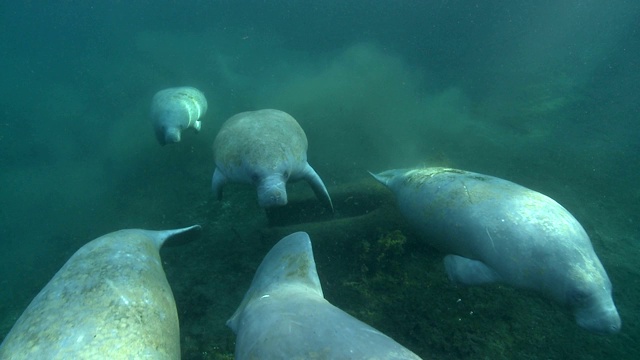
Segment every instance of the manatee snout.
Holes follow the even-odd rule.
[[[573,308],[576,322],[581,327],[592,332],[602,334],[614,334],[619,332],[621,328],[621,320],[612,296],[611,283],[603,268],[597,277],[595,273],[590,277],[590,281],[579,282],[572,290],[568,292],[569,298],[569,305]],[[600,281],[593,281],[599,277]]]
[[[173,128],[166,130],[165,139],[165,143],[176,143],[180,141],[181,139],[181,135],[180,131],[176,128]]]
[[[181,131],[179,128],[175,127],[168,128],[162,127],[156,134],[158,140],[161,145],[163,145],[180,142],[181,138]]]
[[[286,205],[288,201],[287,197],[286,186],[286,182],[282,180],[266,181],[258,185],[257,189],[259,206],[264,207],[270,207]]]
[[[591,308],[576,310],[576,321],[579,326],[585,329],[596,333],[605,334],[614,334],[619,332],[621,328],[621,320],[615,306],[612,304],[609,306],[595,310]]]

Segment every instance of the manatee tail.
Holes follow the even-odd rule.
[[[306,232],[297,232],[283,238],[269,251],[256,271],[250,287],[237,310],[227,322],[227,326],[237,333],[240,317],[247,305],[254,300],[268,295],[280,286],[295,284],[306,288],[311,292],[315,292],[322,298],[323,293],[318,276],[312,250],[310,238]]]
[[[192,241],[201,235],[201,225],[193,225],[185,228],[166,230],[160,230],[156,231],[152,230],[143,230],[148,236],[152,238],[155,245],[159,250],[165,243],[168,246],[172,246],[181,245]]]
[[[315,194],[318,198],[326,203],[333,213],[334,211],[332,201],[328,192],[322,180],[312,167],[308,163],[304,171],[303,179],[308,182]]]
[[[369,171],[369,174],[374,177],[377,181],[386,186],[389,187],[392,181],[397,177],[401,176],[407,172],[407,170],[405,169],[391,169],[393,170],[388,170],[375,174]]]

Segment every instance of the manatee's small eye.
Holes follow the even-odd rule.
[[[258,174],[254,173],[252,173],[250,177],[251,177],[251,180],[254,184],[258,182],[259,181],[259,177]]]
[[[587,300],[588,296],[588,293],[582,290],[574,290],[571,294],[570,296],[570,300],[572,304],[578,304],[583,303]]]
[[[284,179],[288,179],[289,177],[289,173],[288,171],[284,171],[283,176]]]

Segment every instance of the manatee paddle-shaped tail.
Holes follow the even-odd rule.
[[[389,187],[389,182],[397,176],[401,176],[403,174],[408,170],[405,169],[391,169],[393,170],[389,170],[381,172],[377,174],[374,173],[370,171],[367,172],[376,180],[387,187]]]
[[[0,346],[0,359],[176,359],[180,358],[180,344],[178,316],[174,299],[161,264],[159,250],[161,246],[182,243],[194,239],[201,231],[200,225],[195,225],[181,229],[157,231],[137,229],[122,230],[104,235],[86,244],[71,257],[32,301],[10,331]]]
[[[268,253],[257,270],[251,285],[240,305],[227,324],[237,335],[236,341],[235,358],[240,360],[247,359],[420,359],[419,357],[392,339],[334,306],[324,299],[313,256],[310,239],[306,233],[298,232],[283,238]]]
[[[171,247],[174,246],[180,246],[188,243],[196,239],[201,235],[202,229],[200,225],[193,225],[185,228],[166,230],[139,230],[144,232],[155,241],[158,250],[164,245]]]

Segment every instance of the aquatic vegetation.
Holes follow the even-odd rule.
[[[364,277],[372,278],[390,276],[396,279],[404,276],[402,262],[402,256],[405,252],[404,247],[407,240],[403,233],[399,230],[395,230],[383,234],[372,244],[366,240],[362,240],[360,253],[359,257],[362,264],[361,269]]]

